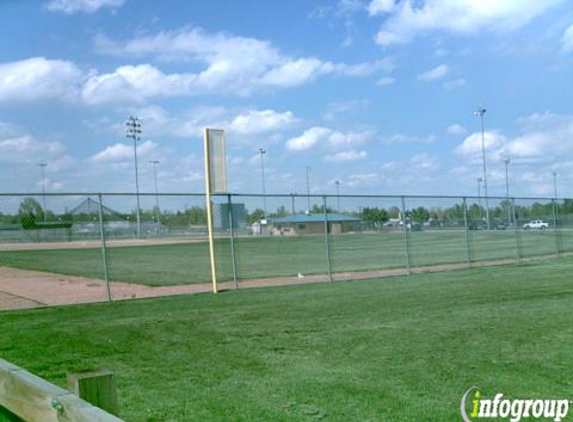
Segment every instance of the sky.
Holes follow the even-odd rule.
[[[202,131],[205,126],[226,130],[228,185],[231,192],[261,193],[260,147],[265,149],[266,193],[306,193],[306,170],[309,166],[312,193],[332,194],[339,180],[341,194],[373,194],[477,195],[477,179],[482,176],[480,117],[473,113],[479,107],[485,107],[484,121],[489,195],[506,195],[504,159],[509,159],[510,195],[553,197],[553,172],[557,174],[558,196],[573,196],[573,1],[569,0],[263,0],[0,0],[0,192],[40,192],[43,181],[38,163],[47,163],[45,181],[47,192],[134,192],[133,142],[124,135],[125,121],[130,114],[142,120],[142,138],[138,145],[141,191],[154,191],[152,161],[158,160],[158,185],[161,192],[204,192]]]

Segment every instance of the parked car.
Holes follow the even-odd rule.
[[[486,221],[480,220],[473,220],[468,223],[469,230],[485,230],[487,229],[487,225]]]
[[[544,230],[549,228],[549,225],[541,220],[532,220],[527,223],[523,225],[523,229],[527,230],[531,229],[535,229]]]
[[[406,228],[410,231],[416,231],[414,232],[422,231],[422,224],[421,224],[418,222],[410,222],[412,223],[407,223]]]
[[[495,221],[494,222],[494,226],[495,230],[506,230],[507,228],[507,224],[505,221],[501,220],[497,220]]]

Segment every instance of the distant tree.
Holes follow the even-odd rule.
[[[20,222],[24,228],[31,228],[35,226],[37,222],[42,221],[44,217],[44,213],[42,207],[35,198],[27,197],[22,200],[20,204],[18,213]]]
[[[388,218],[388,213],[385,209],[376,207],[367,207],[362,210],[361,218],[364,222],[372,227],[377,229],[381,227],[384,223],[388,221],[389,217]]]
[[[480,219],[485,213],[483,207],[479,206],[480,205],[474,203],[470,207],[469,205],[468,214],[468,218],[471,219]]]
[[[429,220],[430,216],[430,213],[425,207],[421,206],[417,208],[416,208],[411,211],[411,216],[412,220],[416,222],[423,223]]]
[[[159,216],[160,222],[164,225],[170,227],[179,227],[191,225],[206,225],[206,213],[204,208],[199,206],[193,206],[182,212],[180,211],[173,212],[165,209]],[[149,213],[149,218],[155,218],[155,215]],[[131,218],[136,218],[132,216]]]
[[[283,205],[282,205],[277,208],[276,212],[270,214],[271,217],[284,217],[288,215],[288,213],[286,207]]]
[[[206,211],[203,207],[197,206],[192,206],[185,211],[189,224],[196,225],[202,225],[206,224],[207,220]]]
[[[314,204],[310,210],[312,214],[323,214],[324,212],[324,207],[325,206],[321,205]],[[333,213],[335,212],[333,208],[327,206],[327,213]]]
[[[265,214],[264,210],[260,209],[255,209],[252,213],[248,213],[247,220],[248,224],[251,225],[256,222],[258,222],[264,218]]]
[[[573,199],[566,199],[562,202],[564,203],[560,205],[559,208],[560,213],[565,214],[573,214]]]
[[[446,219],[463,219],[464,215],[463,209],[463,205],[457,204],[452,207],[448,208],[447,208],[440,213],[441,214],[441,218]]]
[[[396,206],[393,206],[389,208],[387,212],[389,218],[399,218],[401,214],[401,212],[400,208]]]

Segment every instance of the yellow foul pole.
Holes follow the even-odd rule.
[[[204,147],[205,169],[206,195],[206,203],[207,219],[209,243],[211,273],[213,293],[218,293],[216,270],[214,242],[214,237],[212,217],[211,188],[211,177],[210,158],[209,135],[209,129],[204,129]]]

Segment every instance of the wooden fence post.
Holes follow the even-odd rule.
[[[117,417],[91,404],[65,389],[58,387],[35,375],[0,358],[0,409],[3,408],[10,412],[7,417],[11,418],[13,414],[27,422],[123,422]]]
[[[114,415],[118,416],[119,410],[114,372],[107,370],[99,370],[99,371],[80,373],[72,373],[67,375],[68,389],[79,397],[95,406],[104,410]]]

